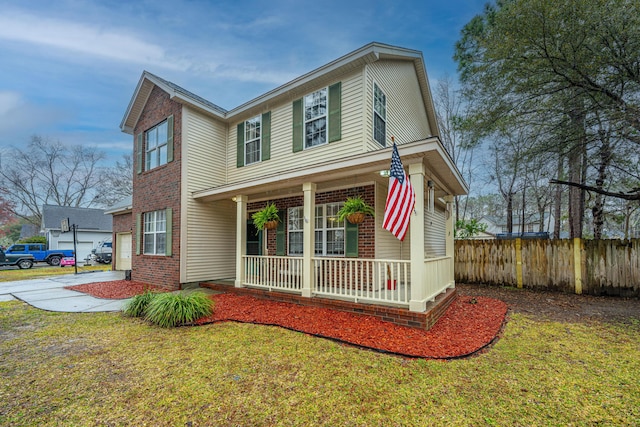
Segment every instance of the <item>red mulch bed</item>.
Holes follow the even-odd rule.
[[[485,297],[459,296],[434,326],[428,331],[398,325],[370,316],[349,313],[328,309],[258,299],[253,297],[230,294],[211,295],[215,305],[213,315],[198,320],[196,324],[229,321],[277,326],[377,351],[409,357],[436,359],[451,359],[464,357],[477,353],[492,343],[500,333],[507,311],[507,305],[501,300]],[[128,298],[149,289],[160,291],[163,289],[140,282],[121,280],[66,287],[72,290],[87,293],[100,298],[117,299]]]
[[[434,326],[428,331],[398,325],[370,316],[349,313],[322,308],[301,306],[293,304],[258,299],[253,297],[230,294],[219,294],[211,297],[215,302],[214,314],[197,322],[199,324],[223,321],[234,321],[278,326],[374,350],[396,354],[403,356],[436,359],[450,359],[468,356],[478,352],[493,342],[501,330],[507,311],[507,305],[499,300],[483,297],[458,297]]]
[[[159,287],[136,281],[117,280],[117,281],[98,282],[80,285],[70,286],[66,286],[65,289],[67,289],[84,293],[100,298],[109,299],[123,299],[130,298],[136,295],[144,293],[147,290],[151,290],[159,292],[165,292],[167,291]]]

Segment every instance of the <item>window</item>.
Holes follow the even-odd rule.
[[[332,256],[345,255],[345,223],[338,220],[337,213],[342,206],[341,202],[323,205],[317,205],[315,213],[315,255]],[[288,251],[289,255],[303,255],[303,226],[304,222],[303,207],[288,208]]]
[[[261,158],[261,116],[257,116],[253,118],[245,121],[245,142],[244,146],[245,156],[245,164],[257,163]]]
[[[384,147],[386,144],[386,96],[376,83],[374,85],[374,139]]]
[[[145,133],[145,156],[146,160],[145,167],[146,171],[167,163],[168,159],[168,121],[166,120],[146,132]]]
[[[166,255],[166,236],[167,232],[166,221],[166,211],[164,210],[144,213],[144,254],[155,255]]]
[[[304,99],[304,118],[305,140],[305,148],[308,148],[327,143],[327,87],[305,96]]]
[[[333,256],[345,254],[345,225],[344,221],[339,221],[337,214],[343,203],[333,203],[324,205],[316,206],[315,243],[315,255]]]

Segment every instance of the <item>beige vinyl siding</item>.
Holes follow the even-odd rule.
[[[183,218],[181,242],[181,282],[190,282],[218,278],[235,277],[235,246],[236,234],[235,213],[236,205],[231,200],[218,202],[214,204],[195,201],[191,196],[191,192],[226,183],[227,124],[206,116],[195,110],[184,107],[183,112],[183,150],[186,150],[186,176],[183,180]]]
[[[388,189],[388,185],[376,184],[375,195],[375,209],[376,213],[375,218],[375,236],[376,248],[375,259],[388,259],[393,260],[402,259],[406,260],[410,259],[410,245],[411,237],[409,231],[402,243],[390,232],[383,228],[384,211]]]
[[[214,279],[235,278],[236,225],[236,204],[230,200],[207,203],[192,201],[189,205],[189,222],[187,232],[188,236],[186,282],[190,282]]]
[[[407,61],[380,60],[367,66],[365,92],[364,97],[366,109],[364,121],[365,142],[369,151],[381,149],[380,144],[373,139],[373,91],[374,83],[378,85],[386,95],[386,138],[387,146],[391,145],[391,136],[394,136],[397,144],[411,142],[432,136],[418,81],[413,62]]]
[[[424,218],[425,222],[425,257],[428,258],[437,257],[446,255],[446,230],[445,207],[437,201],[436,202],[433,213],[429,212],[426,201],[425,204],[425,214]]]
[[[292,106],[293,98],[283,104],[273,105],[261,112],[271,111],[271,156],[269,160],[240,167],[236,166],[236,149],[228,150],[226,163],[228,174],[228,184],[276,175],[295,168],[301,168],[362,153],[362,89],[361,70],[334,81],[328,82],[326,86],[336,83],[340,80],[342,93],[341,101],[342,127],[341,140],[294,153],[292,149]],[[229,147],[235,147],[237,135],[236,129],[239,122],[250,117],[241,117],[240,119],[230,123],[227,136]],[[296,99],[321,88],[317,87],[304,93],[300,93]]]

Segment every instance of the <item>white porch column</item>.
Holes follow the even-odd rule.
[[[453,208],[454,196],[448,195],[443,198],[447,205],[446,208],[446,250],[445,255],[450,258],[448,281],[448,285],[451,287],[455,287],[454,264],[454,253],[455,249],[454,242],[454,219]]]
[[[304,206],[303,210],[304,214],[303,229],[303,270],[302,293],[302,297],[311,297],[314,271],[312,258],[315,252],[315,204],[316,184],[309,182],[303,184],[304,200]]]
[[[237,207],[236,220],[236,272],[235,287],[242,287],[245,280],[244,257],[246,254],[246,231],[247,205],[248,197],[244,195],[239,195],[235,197]]]
[[[421,161],[420,163],[409,164],[409,176],[416,195],[415,206],[415,211],[411,215],[409,232],[411,236],[410,242],[411,278],[411,297],[408,310],[416,312],[422,312],[426,311],[426,278],[424,274],[425,256],[424,243],[425,239],[424,230],[424,214],[425,204],[424,186],[425,168]]]

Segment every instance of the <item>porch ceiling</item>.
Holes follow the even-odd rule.
[[[199,191],[192,193],[193,198],[203,201],[223,200],[239,195],[266,197],[277,197],[302,193],[302,184],[306,182],[316,183],[319,190],[340,185],[355,185],[377,181],[386,183],[388,179],[380,176],[379,171],[389,169],[391,158],[391,146],[383,149],[309,167],[290,170],[284,173],[278,173],[249,181],[239,182]],[[426,167],[428,179],[433,180],[438,188],[446,194],[455,195],[467,194],[468,188],[454,164],[436,137],[405,144],[398,145],[398,150],[404,166],[422,161]]]

